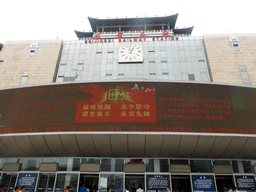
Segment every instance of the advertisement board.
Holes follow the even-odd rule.
[[[186,132],[209,133],[256,134],[256,130],[255,126],[256,120],[256,92],[254,88],[209,84],[185,83],[151,82],[115,82],[93,83],[61,84],[9,89],[0,90],[0,134],[9,133],[54,132],[81,131],[103,131],[147,132]]]

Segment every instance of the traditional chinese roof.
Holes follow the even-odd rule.
[[[157,17],[125,18],[105,19],[101,19],[88,17],[91,27],[93,32],[85,32],[75,31],[76,34],[78,38],[83,38],[92,37],[92,34],[98,30],[98,32],[114,32],[119,31],[119,29],[122,31],[142,31],[146,29],[147,30],[157,30],[168,29],[173,30],[174,34],[188,34],[190,35],[192,33],[193,27],[188,28],[176,29],[175,28],[176,23],[178,15],[179,14],[175,14],[173,15],[161,17]]]

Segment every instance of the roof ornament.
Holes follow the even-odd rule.
[[[142,32],[140,36],[140,40],[142,37],[145,41],[147,37],[148,36],[144,33],[146,32]]]
[[[118,38],[120,42],[123,35],[123,33],[122,32],[118,32],[118,34],[116,35]]]
[[[95,40],[99,40],[100,38],[100,37],[99,33],[95,33],[97,34],[92,38]]]
[[[170,37],[168,30],[164,30],[166,31],[163,31],[163,36],[166,40],[169,36]]]

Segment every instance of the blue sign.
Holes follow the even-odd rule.
[[[194,192],[206,192],[204,191],[211,192],[216,192],[214,183],[214,179],[212,175],[194,175],[192,176],[193,182],[193,186]]]
[[[170,179],[169,175],[147,175],[147,190],[162,190],[168,188],[170,188]]]
[[[17,186],[20,187],[25,187],[27,189],[35,189],[36,182],[37,180],[37,175],[39,174],[35,173],[21,173],[20,172],[18,181]]]

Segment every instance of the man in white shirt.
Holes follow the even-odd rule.
[[[140,185],[138,189],[137,188],[136,192],[144,192],[144,191],[141,185]]]

